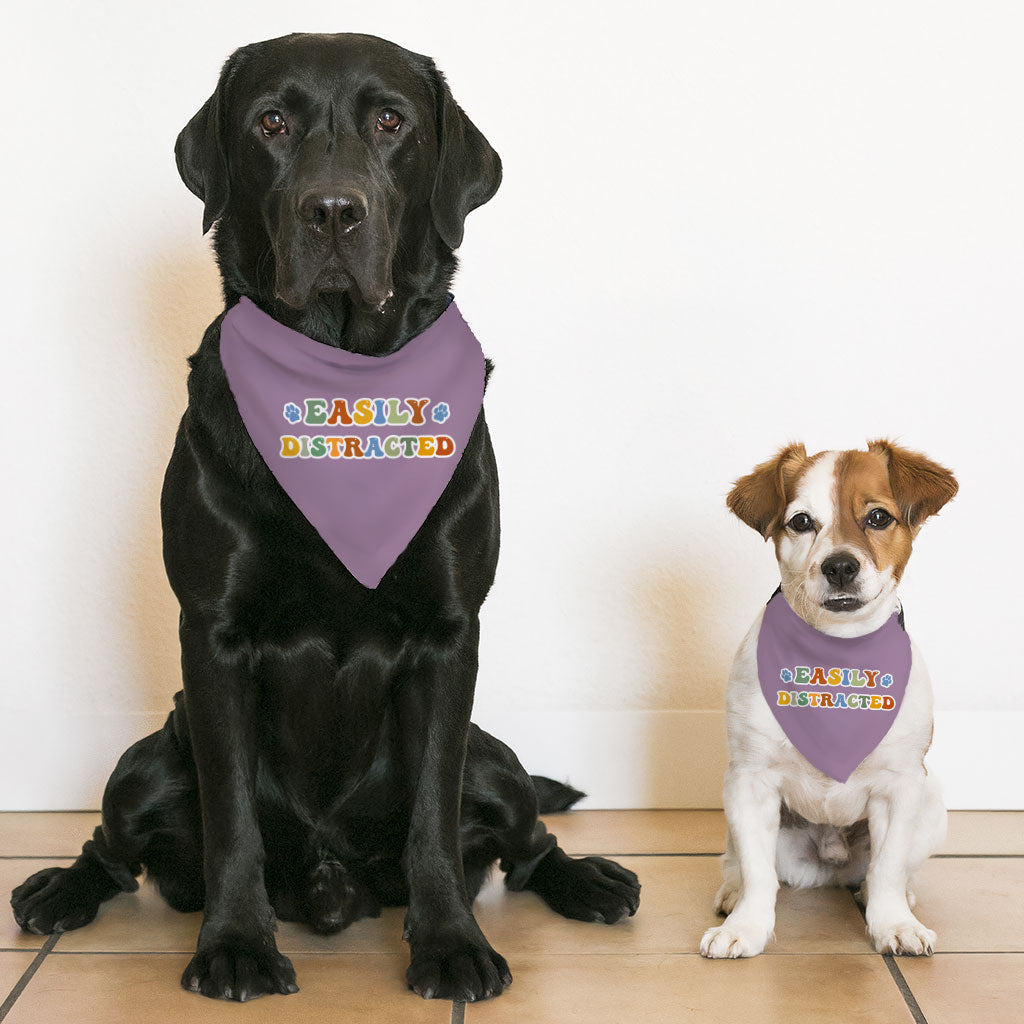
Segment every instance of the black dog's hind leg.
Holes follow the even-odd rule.
[[[94,919],[101,904],[120,892],[129,892],[138,889],[136,876],[141,870],[141,864],[124,864],[112,856],[102,826],[97,826],[92,839],[83,844],[82,853],[70,867],[48,867],[32,875],[12,892],[11,903],[16,922],[23,930],[41,935],[68,931],[82,927]]]
[[[42,934],[72,930],[93,921],[101,903],[119,893],[138,889],[137,877],[145,864],[167,901],[179,910],[194,910],[203,904],[195,785],[176,737],[173,712],[163,729],[137,742],[124,753],[107,784],[103,801],[103,820],[76,860],[69,868],[51,867],[36,873],[13,891],[11,901],[16,921],[24,930]]]
[[[603,857],[572,858],[564,852],[539,819],[538,787],[545,795],[547,806],[562,808],[584,794],[542,779],[536,785],[507,746],[475,726],[471,728],[463,787],[462,830],[466,880],[471,893],[477,892],[494,860],[499,859],[510,890],[535,890],[557,913],[572,919],[613,923],[636,912],[639,904],[640,883],[634,873]]]

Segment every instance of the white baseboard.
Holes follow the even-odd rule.
[[[476,722],[511,746],[529,772],[568,781],[590,794],[581,806],[592,808],[712,808],[721,806],[721,784],[726,760],[722,711],[580,711],[548,710],[477,714]],[[0,720],[0,808],[7,810],[97,809],[106,779],[123,751],[134,741],[162,726],[165,714],[81,714],[35,711],[10,711]],[[948,711],[936,713],[935,741],[927,763],[941,780],[950,809],[1024,809],[1024,712]]]

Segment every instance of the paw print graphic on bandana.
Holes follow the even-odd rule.
[[[789,669],[783,668],[780,673],[780,677],[783,683],[791,683],[793,680],[793,673]]]
[[[433,409],[432,414],[432,419],[438,423],[442,423],[450,416],[450,410],[448,405],[442,402],[437,404]]]
[[[893,683],[893,676],[890,674],[886,674],[881,677],[880,682],[881,687],[890,687]]]
[[[299,407],[292,403],[287,403],[284,407],[283,416],[289,423],[294,424],[298,422],[302,417],[302,413]]]

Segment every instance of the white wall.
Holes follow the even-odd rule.
[[[729,483],[790,438],[817,450],[893,435],[956,469],[962,496],[922,533],[903,588],[909,623],[931,666],[940,710],[935,753],[955,806],[1024,806],[1024,687],[1014,669],[1023,605],[1016,524],[1024,499],[1021,469],[1021,285],[1024,268],[1024,75],[1019,51],[1024,21],[1017,3],[630,3],[428,4],[408,2],[179,3],[146,9],[118,0],[102,4],[35,4],[9,16],[5,50],[4,260],[5,332],[3,687],[0,729],[0,807],[92,807],[122,745],[160,721],[179,682],[175,603],[162,573],[157,498],[184,396],[185,360],[219,309],[217,273],[200,230],[201,206],[178,180],[171,152],[176,134],[213,88],[220,63],[236,45],[296,29],[373,31],[437,58],[460,101],[503,156],[506,180],[494,201],[470,218],[457,290],[460,306],[498,366],[486,402],[502,474],[503,560],[485,615],[477,720],[515,740],[523,762],[591,788],[594,805],[714,805],[719,794],[723,684],[733,649],[776,582],[772,552],[723,509]],[[524,409],[545,425],[523,434]]]

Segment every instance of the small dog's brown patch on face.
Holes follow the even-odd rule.
[[[835,536],[837,545],[854,549],[868,557],[878,571],[891,570],[893,579],[899,582],[910,555],[912,542],[912,529],[901,517],[900,508],[891,487],[888,462],[880,453],[853,450],[840,453],[835,464]],[[869,518],[876,508],[883,510],[893,520],[883,527],[872,526]]]

